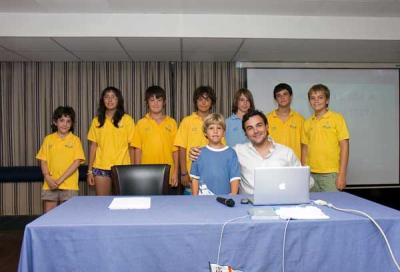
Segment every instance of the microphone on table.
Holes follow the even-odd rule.
[[[234,207],[235,203],[236,202],[232,199],[228,199],[221,197],[217,197],[216,200],[220,203],[229,207]]]

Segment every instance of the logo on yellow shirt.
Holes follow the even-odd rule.
[[[290,126],[290,128],[296,129],[297,127],[295,123],[291,123]]]
[[[325,125],[324,123],[322,127],[326,129],[330,129],[331,127],[330,123],[325,123]]]
[[[165,126],[165,130],[169,131],[167,132],[172,132],[172,130],[171,126]]]
[[[70,143],[66,143],[64,146],[67,148],[73,148],[73,143],[69,142]]]

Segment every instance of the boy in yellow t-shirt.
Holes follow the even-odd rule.
[[[47,212],[55,207],[59,204],[79,194],[78,181],[79,178],[78,167],[85,159],[84,153],[80,139],[72,133],[75,117],[75,112],[71,107],[65,106],[60,106],[54,111],[52,129],[53,133],[46,136],[41,147],[36,156],[40,161],[41,169],[45,180],[42,189],[41,197],[44,204],[44,211]]]
[[[318,84],[311,87],[308,93],[309,102],[314,111],[314,115],[307,119],[304,123],[301,140],[302,144],[302,164],[310,166],[312,175],[315,181],[312,191],[335,191],[344,189],[346,185],[346,176],[349,154],[349,134],[345,120],[341,114],[329,110],[328,107],[330,96],[330,91],[324,84]]]
[[[296,112],[291,109],[291,105],[293,94],[291,86],[285,83],[281,83],[276,85],[273,92],[275,100],[278,106],[277,109],[267,114],[268,123],[269,127],[269,134],[275,142],[285,145],[291,148],[299,159],[301,158],[301,133],[304,121],[303,116]]]
[[[210,86],[200,86],[195,91],[193,97],[193,101],[196,111],[189,116],[186,116],[180,123],[174,143],[175,146],[179,147],[179,155],[180,177],[181,183],[186,187],[184,194],[191,194],[190,187],[191,181],[188,172],[190,171],[192,162],[189,157],[189,152],[192,147],[201,147],[207,145],[208,141],[203,132],[203,121],[210,113],[212,107],[216,102],[216,97],[215,92]]]
[[[134,155],[135,164],[167,164],[171,165],[169,186],[176,187],[178,183],[178,148],[173,145],[177,130],[177,125],[175,120],[165,114],[166,97],[166,93],[164,89],[158,86],[150,86],[145,93],[145,98],[149,111],[144,117],[137,122],[135,129],[134,138],[131,145],[135,148],[135,157]]]

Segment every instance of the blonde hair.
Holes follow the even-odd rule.
[[[222,126],[224,130],[226,130],[226,126],[224,118],[221,114],[215,113],[210,113],[204,120],[203,127],[203,131],[205,134],[207,130],[210,125],[215,124]]]
[[[316,84],[311,87],[308,92],[308,98],[310,101],[311,94],[319,91],[323,92],[327,100],[328,99],[330,98],[330,91],[328,87],[322,84]]]

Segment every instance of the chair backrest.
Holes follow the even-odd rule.
[[[169,180],[170,165],[166,164],[141,164],[139,165],[117,165],[112,167],[112,177],[114,189],[114,193],[118,195],[161,195],[166,193],[167,191]]]

